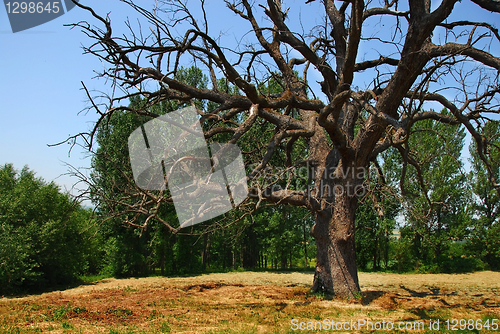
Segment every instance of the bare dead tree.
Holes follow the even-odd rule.
[[[500,194],[500,187],[490,163],[488,140],[481,133],[488,115],[499,114],[499,84],[500,58],[489,52],[490,44],[498,45],[500,38],[493,22],[450,21],[449,17],[458,5],[456,0],[444,0],[432,11],[430,0],[385,0],[380,2],[359,0],[309,0],[304,6],[316,5],[323,10],[316,15],[323,24],[305,33],[287,18],[299,8],[285,8],[282,0],[252,1],[226,1],[227,11],[220,16],[234,15],[250,28],[254,43],[243,45],[221,45],[217,36],[210,35],[205,0],[193,4],[201,14],[197,18],[186,2],[179,0],[162,1],[150,11],[128,0],[124,0],[148,21],[147,35],[139,28],[130,28],[129,36],[114,36],[110,19],[79,3],[77,5],[91,13],[101,27],[97,28],[86,22],[75,23],[94,43],[84,49],[108,65],[100,76],[108,78],[120,94],[115,93],[104,108],[95,104],[91,105],[100,115],[92,133],[82,134],[90,150],[98,127],[118,110],[156,118],[149,108],[163,101],[172,100],[188,102],[196,99],[213,102],[217,107],[212,110],[199,110],[202,122],[211,122],[206,139],[221,133],[231,133],[230,143],[238,143],[260,121],[272,125],[273,134],[248,177],[250,182],[260,185],[251,191],[255,202],[279,203],[307,207],[316,218],[312,232],[317,244],[317,261],[313,289],[351,298],[360,292],[357,272],[354,233],[355,213],[359,202],[358,193],[363,190],[367,169],[382,151],[395,147],[403,157],[403,178],[407,166],[412,165],[418,170],[418,164],[412,157],[408,143],[414,123],[428,119],[451,125],[463,125],[476,142],[479,154],[495,188]],[[288,170],[307,165],[312,187],[304,190],[282,187],[278,189],[259,181],[278,150],[286,150]],[[163,204],[172,200],[162,192],[148,192],[137,188],[114,214],[118,216],[130,212],[146,217],[146,223],[156,218],[176,232],[173,223],[164,221],[158,213]],[[199,88],[176,80],[175,76],[181,64],[196,64],[210,76],[211,88]],[[283,86],[283,93],[275,95],[260,91],[260,84],[272,77],[278,77]],[[311,89],[307,79],[312,70],[322,76],[321,90],[326,98],[320,100]],[[500,9],[496,0],[471,0],[479,7],[498,13]],[[367,45],[376,47],[378,54],[371,59],[360,61],[360,49]],[[132,96],[141,96],[146,103],[137,110],[121,104]],[[221,77],[239,89],[239,94],[230,94],[218,85]],[[354,80],[362,75],[371,75],[371,83],[362,89],[355,87]],[[301,140],[308,145],[299,160],[290,153]],[[429,102],[442,105],[449,113],[436,112],[429,109]],[[380,21],[392,29],[382,30]]]

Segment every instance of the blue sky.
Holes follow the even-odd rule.
[[[87,12],[77,8],[52,21],[22,32],[12,33],[4,6],[0,10],[0,66],[1,70],[0,91],[0,164],[11,163],[20,170],[25,164],[40,177],[58,183],[62,189],[70,189],[74,182],[72,178],[63,175],[68,169],[65,163],[69,163],[75,166],[89,166],[90,162],[80,148],[76,147],[69,156],[69,145],[54,147],[47,146],[64,140],[70,135],[89,130],[92,121],[96,119],[94,113],[77,114],[87,106],[85,93],[81,89],[81,81],[84,81],[89,89],[107,90],[106,85],[99,81],[92,80],[93,70],[102,66],[94,57],[82,55],[81,44],[89,42],[79,30],[72,30],[62,25],[89,18]],[[118,15],[125,15],[128,7],[113,1],[87,1],[101,12],[113,11]]]
[[[81,84],[82,80],[88,89],[107,92],[111,91],[110,85],[101,80],[92,79],[95,75],[94,70],[101,69],[102,65],[96,57],[82,54],[82,45],[89,45],[89,39],[78,29],[72,29],[63,25],[84,20],[97,24],[90,14],[80,8],[76,8],[59,18],[28,30],[12,34],[5,7],[0,7],[0,118],[0,164],[13,163],[15,168],[20,169],[26,165],[47,181],[54,181],[64,189],[70,190],[76,179],[64,174],[68,172],[67,162],[76,167],[88,167],[91,163],[88,154],[79,147],[75,147],[69,155],[69,145],[51,147],[47,145],[63,141],[69,136],[89,130],[97,118],[94,112],[79,113],[89,105]],[[101,15],[110,14],[115,34],[125,27],[123,23],[126,17],[134,18],[138,15],[126,5],[115,0],[89,0],[81,2],[92,7]],[[226,26],[223,30],[225,36],[233,42],[234,24],[242,24],[231,15],[224,20]],[[217,6],[209,6],[209,16],[217,16],[224,3],[217,0]],[[155,2],[143,0],[136,3],[152,7]]]
[[[82,54],[81,44],[88,45],[90,40],[76,28],[72,30],[62,25],[84,20],[96,23],[86,11],[76,8],[61,17],[40,26],[18,33],[12,33],[4,6],[0,10],[0,118],[0,165],[11,162],[18,170],[26,165],[47,181],[54,181],[60,185],[62,189],[70,189],[76,180],[64,175],[68,170],[66,163],[79,167],[89,167],[90,160],[81,148],[75,147],[69,156],[69,145],[53,147],[47,146],[64,140],[70,135],[89,130],[97,117],[92,111],[87,114],[78,113],[88,106],[86,94],[81,90],[83,81],[89,89],[110,92],[110,85],[101,80],[93,80],[95,70],[103,67],[96,57]],[[110,13],[114,30],[118,32],[124,27],[123,22],[127,16],[133,18],[137,16],[129,7],[115,0],[89,0],[81,2],[92,7],[100,14]],[[250,30],[226,10],[222,20],[218,21],[222,28],[212,27],[211,33],[216,36],[222,29],[222,39],[229,43],[235,43],[240,40],[242,32]],[[456,19],[486,20],[491,23],[500,22],[498,14],[489,13],[479,9],[468,0],[457,4]],[[320,1],[316,1],[305,9],[303,13],[291,13],[297,21],[300,17],[307,27],[321,22],[314,12]],[[223,5],[222,1],[208,0],[208,16],[217,19],[221,12]],[[304,0],[291,0],[284,3],[290,6],[304,2]],[[153,1],[144,0],[137,3],[152,7]],[[359,57],[364,57],[371,50],[362,50]],[[498,51],[498,43],[493,50]]]

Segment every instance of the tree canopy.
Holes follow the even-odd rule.
[[[10,163],[0,167],[0,294],[12,293],[24,290],[37,290],[60,284],[73,283],[79,275],[93,271],[91,267],[95,262],[92,256],[93,244],[89,237],[92,233],[89,224],[91,212],[84,209],[67,194],[62,193],[54,183],[46,183],[43,179],[35,177],[35,173],[26,167],[18,172]]]
[[[448,133],[458,126],[465,128],[475,142],[478,159],[486,171],[485,176],[496,193],[500,191],[491,148],[493,143],[485,131],[488,116],[499,113],[499,81],[500,59],[490,51],[497,47],[500,38],[493,22],[454,20],[453,15],[463,4],[455,0],[444,0],[434,5],[430,0],[389,1],[333,0],[313,1],[291,5],[279,0],[257,1],[225,1],[226,11],[222,16],[232,15],[240,20],[242,28],[234,33],[242,37],[242,42],[235,45],[224,45],[224,40],[208,29],[216,18],[207,16],[207,2],[159,1],[150,9],[125,0],[147,21],[148,28],[131,26],[128,35],[114,36],[110,19],[81,4],[76,4],[92,13],[99,27],[83,22],[75,24],[93,41],[84,51],[102,60],[107,66],[100,74],[121,90],[110,97],[104,108],[90,97],[99,118],[92,133],[81,134],[91,150],[99,127],[117,112],[133,113],[150,119],[159,116],[154,107],[166,101],[195,105],[207,140],[224,135],[228,144],[242,144],[254,130],[264,127],[266,143],[259,141],[256,150],[245,152],[252,202],[255,207],[264,202],[306,207],[314,216],[315,224],[311,230],[317,245],[316,271],[312,289],[352,297],[359,292],[355,248],[355,217],[360,198],[366,193],[367,177],[383,152],[394,148],[400,155],[402,192],[406,193],[405,178],[411,174],[422,188],[422,197],[414,199],[416,207],[432,211],[432,219],[446,225],[439,213],[440,203],[447,200],[460,201],[460,195],[448,199],[428,189],[436,182],[454,182],[460,178],[453,157],[434,155],[435,162],[429,164],[424,152],[412,153],[412,143],[423,128],[417,124],[433,121],[438,123],[428,130]],[[175,232],[175,223],[162,219],[161,206],[173,202],[168,192],[145,191],[137,188],[128,196],[133,200],[127,210],[136,213],[143,225],[156,219]],[[183,81],[179,75],[183,64],[195,64],[210,80],[204,84]],[[316,17],[303,22],[293,19],[303,6],[314,6]],[[493,0],[473,0],[475,7],[499,13],[498,2]],[[440,164],[447,171],[431,181],[422,180],[427,170],[431,169]],[[298,188],[295,181],[303,165],[307,171],[305,181]],[[320,76],[321,92],[311,89],[313,75]],[[143,101],[137,105],[124,105],[123,101],[139,95]],[[264,89],[271,79],[281,88],[276,90]],[[434,112],[429,106],[440,104],[446,111]],[[276,182],[264,177],[272,169]],[[360,77],[369,78],[361,88]],[[272,160],[281,154],[287,159]]]

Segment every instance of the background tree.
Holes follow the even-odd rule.
[[[233,228],[225,228],[221,221],[210,222],[172,236],[164,224],[148,226],[145,222],[145,217],[137,214],[136,198],[143,198],[147,195],[133,183],[127,144],[128,136],[147,121],[148,117],[117,111],[98,127],[96,137],[98,146],[92,157],[91,177],[86,182],[90,185],[92,201],[96,204],[95,212],[101,217],[100,232],[106,253],[104,273],[118,277],[148,275],[158,268],[162,274],[178,274],[210,269],[245,268],[256,268],[265,267],[269,256],[269,264],[277,268],[290,268],[298,256],[305,260],[310,239],[308,232],[310,228],[310,219],[301,219],[308,214],[299,208],[286,208],[281,206],[278,211],[272,207],[263,207],[252,217],[243,218],[241,226]],[[255,127],[245,134],[247,139],[240,145],[242,149],[255,155],[262,154],[262,147],[272,135],[273,128],[264,122],[259,127]],[[180,68],[175,77],[180,81],[195,86],[206,87],[208,79],[197,67]],[[183,102],[172,99],[146,109],[147,113],[163,114],[183,106]],[[158,216],[173,226],[176,220],[174,208],[171,202],[162,206]],[[282,87],[272,78],[268,83],[261,85],[260,89],[279,93]],[[218,84],[224,91],[236,94],[237,88],[221,79]],[[277,166],[285,166],[285,153],[273,156],[273,163]],[[223,217],[229,224],[241,219],[241,214],[233,212]],[[136,95],[130,99],[129,108],[136,108],[145,102]],[[222,142],[229,140],[231,136],[226,133],[220,133],[210,139]],[[211,123],[205,122],[205,131],[210,131]],[[197,101],[197,107],[204,108],[203,101]],[[139,230],[131,228],[139,226],[144,227]],[[252,162],[247,153],[248,164]],[[216,107],[209,104],[208,109]]]
[[[69,195],[61,193],[55,183],[46,183],[26,167],[19,172],[10,163],[0,167],[0,245],[0,293],[10,293],[44,288],[60,284],[68,284],[76,281],[79,275],[93,273],[98,269],[100,260],[98,254],[100,248],[89,240],[93,232],[90,219],[91,212],[80,207]]]
[[[402,242],[408,241],[414,261],[412,265],[415,269],[426,270],[422,267],[427,266],[428,270],[439,271],[452,271],[450,259],[450,248],[457,241],[462,240],[466,237],[471,218],[467,208],[471,197],[469,184],[465,173],[461,155],[464,146],[465,130],[461,127],[456,125],[450,126],[430,119],[415,124],[411,129],[412,135],[407,144],[408,159],[415,161],[414,165],[402,163],[398,167],[403,175],[401,188],[404,196],[406,225],[401,228]],[[442,109],[441,114],[448,115],[447,111]],[[403,151],[403,146],[398,148]]]
[[[453,11],[464,5],[456,0],[443,0],[434,8],[429,0],[366,2],[362,0],[337,1],[307,1],[317,14],[319,26],[312,20],[305,22],[290,18],[298,15],[299,4],[286,9],[279,0],[270,0],[252,4],[246,0],[226,1],[227,13],[217,13],[217,20],[223,15],[236,15],[252,34],[243,29],[240,34],[254,38],[238,45],[223,45],[222,39],[209,35],[209,21],[204,0],[193,5],[193,12],[184,1],[158,1],[151,11],[125,0],[148,21],[147,34],[140,26],[131,29],[129,36],[113,36],[111,22],[83,5],[99,22],[102,28],[95,28],[86,22],[75,23],[94,41],[85,51],[98,57],[109,65],[101,74],[125,90],[124,94],[111,96],[104,110],[93,103],[100,117],[93,132],[84,136],[91,148],[97,127],[115,112],[124,111],[148,117],[157,117],[147,109],[168,100],[186,101],[202,100],[208,103],[197,106],[204,128],[207,139],[222,133],[230,135],[229,143],[240,143],[251,129],[265,122],[274,128],[272,135],[248,177],[253,186],[252,194],[257,205],[263,201],[306,207],[314,215],[315,224],[311,231],[318,247],[313,289],[353,298],[359,292],[355,248],[355,215],[369,166],[380,153],[392,147],[398,147],[405,165],[418,163],[409,156],[408,144],[414,123],[430,119],[448,125],[463,125],[477,144],[478,154],[496,191],[500,191],[490,158],[486,153],[490,144],[482,134],[483,112],[498,112],[498,104],[500,59],[489,52],[489,43],[498,43],[499,35],[492,22],[453,21]],[[307,189],[269,187],[265,181],[256,187],[265,169],[271,167],[273,155],[283,149],[288,157],[287,165],[290,170],[306,165],[308,169]],[[159,220],[172,232],[178,232],[174,226],[159,215],[161,205],[172,201],[165,192],[142,193],[148,200],[132,196],[139,225]],[[211,78],[207,88],[181,82],[175,75],[185,63],[196,64]],[[274,94],[259,90],[260,85],[276,77],[282,85],[282,93]],[[308,80],[312,70],[321,76],[321,99],[310,88]],[[497,0],[472,0],[478,7],[500,12]],[[139,94],[145,101],[135,108],[121,105],[120,101]],[[429,111],[428,101],[438,102],[449,110],[450,114]],[[221,79],[237,88],[238,94],[228,93],[219,83]],[[288,153],[303,142],[302,155],[295,157]],[[354,81],[362,72],[366,83]],[[362,55],[358,50],[378,50]],[[310,31],[305,31],[305,23],[312,23]]]
[[[472,211],[474,215],[473,221],[470,231],[470,238],[469,249],[488,264],[491,269],[498,270],[500,266],[500,196],[488,181],[488,174],[483,165],[477,151],[477,145],[473,142],[470,148],[472,171],[471,169],[472,189],[474,196],[472,206]],[[490,156],[492,169],[497,180],[500,173],[500,123],[497,121],[488,121],[484,127],[484,131],[485,141],[490,142],[490,148],[484,153]]]
[[[390,178],[390,173],[394,174],[394,170],[391,170],[391,163],[390,154],[395,155],[397,152],[389,150],[382,153],[378,159],[381,162],[376,162],[370,171],[368,179],[366,183],[367,187],[367,191],[358,208],[356,214],[356,240],[357,260],[358,266],[362,269],[380,270],[383,264],[383,269],[389,269],[389,260],[391,243],[396,225],[396,217],[399,213],[401,209],[400,202],[401,198],[398,193],[396,187],[395,180]]]

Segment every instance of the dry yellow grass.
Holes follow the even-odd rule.
[[[91,285],[84,285],[71,289],[12,299],[6,298],[0,299],[0,333],[31,333],[40,332],[65,333],[291,333],[292,318],[304,323],[331,319],[338,321],[369,319],[373,321],[409,322],[422,321],[427,326],[432,319],[475,319],[500,318],[500,272],[479,272],[471,274],[451,275],[440,274],[406,275],[379,273],[359,273],[363,292],[360,300],[352,301],[338,300],[308,293],[313,273],[234,272],[236,273],[211,274],[182,278],[153,277],[136,279],[106,279]]]

